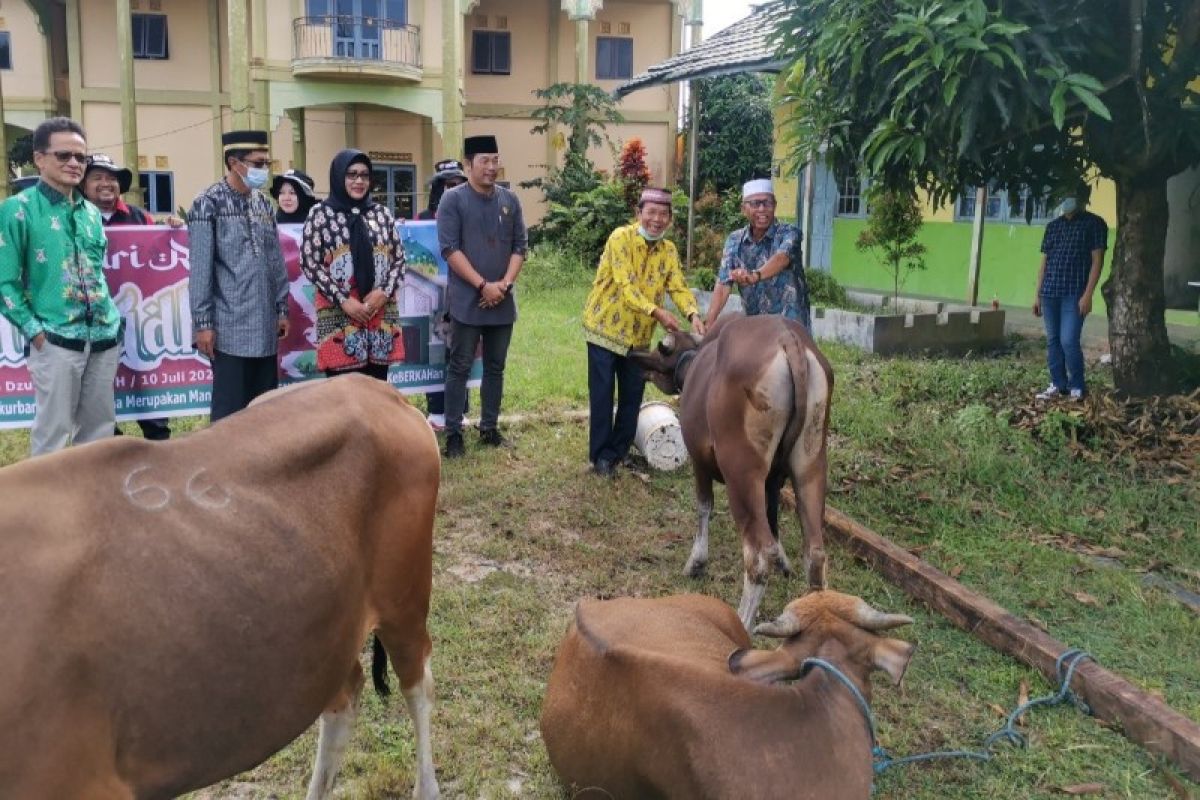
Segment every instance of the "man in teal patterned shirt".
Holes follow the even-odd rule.
[[[746,315],[779,314],[811,327],[808,293],[802,265],[800,247],[802,235],[796,226],[777,221],[775,214],[776,201],[771,180],[759,179],[747,182],[743,188],[742,211],[749,225],[732,233],[727,239],[705,325],[712,326],[727,301],[734,284],[738,285]]]
[[[86,169],[87,149],[83,128],[70,118],[58,117],[44,121],[33,133],[34,160],[40,174],[39,182],[0,205],[0,312],[21,331],[28,343],[27,366],[34,386],[36,409],[31,435],[31,453],[37,455],[112,436],[115,422],[114,380],[119,358],[122,330],[120,313],[112,299],[103,272],[107,244],[100,213],[78,190]]]

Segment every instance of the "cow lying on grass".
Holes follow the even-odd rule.
[[[86,798],[90,800],[173,797],[250,769],[290,742],[320,717],[320,739],[308,798],[327,798],[350,735],[363,676],[358,654],[372,629],[390,656],[415,725],[418,799],[438,797],[429,739],[433,686],[426,621],[431,583],[432,534],[440,467],[436,441],[422,415],[386,384],[356,375],[269,394],[254,406],[190,436],[160,443],[124,437],[44,456],[0,470],[0,496],[5,497],[5,522],[0,537],[0,720],[0,798]]]
[[[877,632],[912,622],[909,617],[878,612],[859,598],[822,590],[793,601],[776,621],[759,626],[756,632],[785,639],[776,651],[753,650],[741,622],[723,601],[701,595],[581,602],[556,657],[541,716],[542,735],[556,773],[576,791],[597,788],[596,797],[629,798],[790,798],[794,800],[867,800],[872,782],[872,744],[867,721],[850,691],[828,672],[815,668],[800,678],[804,659],[819,656],[837,667],[870,699],[870,672],[883,669],[898,685],[916,646],[901,640],[882,638]]]
[[[792,481],[804,534],[806,574],[810,588],[826,587],[823,524],[827,475],[826,443],[833,378],[830,366],[801,324],[776,315],[745,317],[733,315],[720,318],[702,341],[689,334],[667,335],[655,351],[630,354],[659,389],[669,394],[680,393],[680,421],[683,438],[693,464],[699,519],[698,531],[684,573],[698,577],[706,567],[714,479],[727,485],[730,510],[743,544],[744,584],[738,614],[747,630],[752,626],[772,566],[790,574],[790,567],[778,535],[779,492],[787,479]]]

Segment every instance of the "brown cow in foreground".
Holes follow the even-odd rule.
[[[866,718],[849,690],[829,673],[815,668],[801,678],[803,660],[816,656],[836,666],[870,699],[870,672],[883,669],[898,685],[916,646],[900,640],[883,638],[875,633],[911,622],[910,617],[880,613],[858,598],[821,590],[793,601],[776,621],[759,626],[756,632],[785,639],[777,651],[751,650],[749,637],[730,607],[716,598],[694,595],[660,598],[581,601],[558,652],[541,716],[542,735],[555,770],[577,797],[714,799],[787,798],[794,800],[867,800],[872,780],[872,743]]]
[[[94,800],[173,797],[250,769],[292,741],[320,717],[320,739],[308,798],[328,797],[350,734],[363,677],[359,656],[366,635],[375,630],[398,674],[416,732],[416,797],[438,797],[429,739],[433,686],[426,621],[431,585],[432,534],[440,467],[435,439],[422,415],[384,383],[356,375],[266,395],[262,402],[190,436],[160,443],[124,437],[44,456],[0,470],[4,515],[0,551],[0,798],[84,798]]]
[[[752,626],[772,565],[789,574],[791,569],[779,539],[778,516],[780,489],[791,478],[804,535],[808,586],[819,589],[826,587],[823,524],[827,475],[826,443],[833,375],[829,364],[802,325],[778,315],[751,316],[724,315],[701,341],[691,334],[667,335],[655,351],[630,354],[659,389],[669,394],[680,393],[681,432],[693,464],[699,519],[698,531],[684,573],[698,578],[706,566],[714,479],[727,485],[730,511],[743,544],[744,584],[738,614],[747,630]]]

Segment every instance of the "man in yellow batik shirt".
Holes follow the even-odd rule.
[[[611,478],[633,441],[644,390],[644,379],[641,369],[627,356],[631,350],[649,348],[656,322],[672,333],[680,330],[679,320],[662,305],[667,294],[691,323],[692,331],[703,336],[704,328],[696,302],[685,283],[676,247],[664,237],[672,219],[671,194],[664,189],[646,188],[639,199],[637,222],[617,229],[610,235],[584,309],[583,322],[588,350],[588,374],[590,405],[589,455],[594,473]],[[614,387],[617,394],[615,421],[613,411]]]

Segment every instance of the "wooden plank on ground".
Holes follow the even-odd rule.
[[[827,533],[913,597],[945,615],[953,623],[998,650],[1032,666],[1057,686],[1056,659],[1069,648],[1038,628],[977,593],[835,509],[826,506]],[[1200,781],[1200,725],[1093,661],[1083,661],[1075,672],[1071,688],[1089,704],[1098,718],[1122,726],[1126,736],[1151,751],[1167,757],[1194,780]]]

